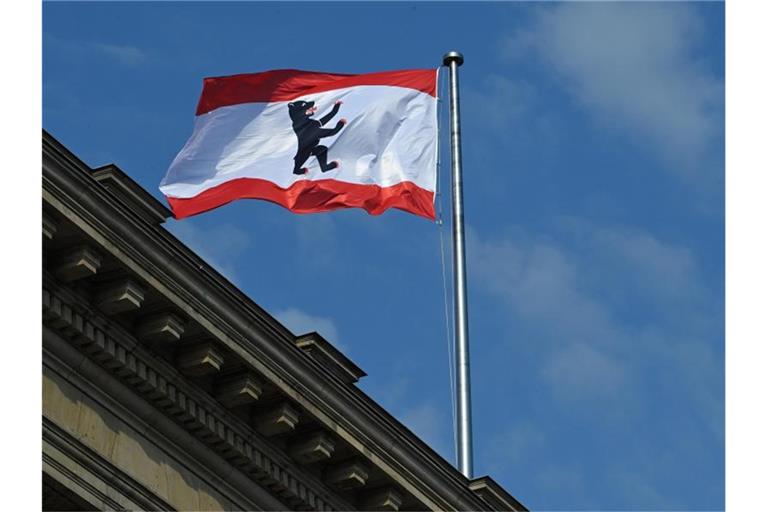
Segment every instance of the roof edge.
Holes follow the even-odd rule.
[[[502,487],[490,476],[483,476],[471,480],[468,487],[474,493],[480,497],[490,505],[496,511],[507,510],[517,512],[526,512],[529,510]]]
[[[172,212],[137,183],[127,174],[115,164],[111,163],[92,170],[91,176],[116,195],[129,206],[133,207],[136,212],[152,224],[161,224],[168,218],[173,216]]]
[[[62,154],[79,168],[87,170],[88,175],[114,195],[120,202],[138,215],[144,220],[153,225],[158,225],[173,216],[172,212],[115,164],[111,163],[97,168],[92,168],[88,165],[47,131],[43,128],[42,133],[43,146],[47,144],[56,151]]]
[[[44,131],[43,144],[43,190],[56,191],[56,198],[68,198],[67,207],[72,207],[89,222],[96,220],[105,224],[99,230],[125,252],[126,257],[135,259],[139,253],[148,272],[161,279],[164,284],[169,280],[178,281],[172,292],[200,307],[231,340],[230,349],[245,358],[262,357],[265,365],[287,384],[318,400],[320,412],[355,438],[375,446],[374,453],[384,465],[413,479],[413,487],[434,500],[455,504],[465,510],[482,510],[478,505],[489,502],[468,486],[469,481],[447,461],[376,402],[355,386],[347,386],[335,379],[329,381],[316,358],[295,357],[289,354],[299,348],[292,333],[164,228],[149,229],[136,213],[126,216],[128,207],[121,201],[116,205],[104,200],[116,196],[90,176],[89,167]],[[211,287],[211,296],[189,295],[189,290],[202,283]],[[128,233],[137,236],[136,246],[128,246],[115,237]],[[263,343],[267,335],[285,343]],[[53,166],[46,167],[46,157],[51,159]],[[168,274],[158,274],[158,269],[169,270]],[[295,386],[298,378],[303,381],[301,386]]]
[[[337,349],[321,335],[315,331],[298,336],[295,341],[296,345],[311,357],[312,357],[348,384],[354,383],[367,374],[353,362]]]

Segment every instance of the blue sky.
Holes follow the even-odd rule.
[[[45,3],[43,10],[43,126],[91,166],[114,162],[160,199],[157,184],[190,133],[203,77],[284,68],[352,73],[438,66],[445,51],[456,48],[465,54],[461,84],[476,475],[490,474],[532,510],[620,509],[722,509],[724,505],[724,212],[723,208],[724,10],[723,3],[233,3]],[[453,461],[451,411],[438,226],[396,210],[374,218],[359,210],[297,216],[267,202],[241,201],[167,227],[297,334],[317,328],[370,374],[359,385],[446,458]],[[448,152],[442,151],[442,186],[448,190]],[[440,199],[449,218],[448,197]]]

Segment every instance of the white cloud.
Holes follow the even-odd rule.
[[[491,74],[486,77],[479,88],[467,88],[462,99],[468,106],[466,115],[477,117],[494,132],[503,137],[509,137],[509,131],[505,128],[511,123],[518,123],[526,117],[537,98],[536,90],[532,84],[520,79],[513,79],[497,74]]]
[[[542,490],[547,494],[569,496],[571,503],[578,503],[578,509],[583,510],[595,510],[599,508],[595,503],[595,496],[590,496],[588,492],[583,469],[572,463],[564,463],[562,460],[557,463],[551,463],[547,464],[536,472],[535,479]]]
[[[81,41],[62,38],[49,33],[44,33],[44,44],[47,51],[53,50],[60,53],[68,54],[69,58],[75,57],[79,60],[83,56],[90,54],[103,56],[114,62],[127,66],[135,66],[141,64],[146,60],[147,56],[145,52],[139,48],[135,46],[93,41]]]
[[[662,240],[642,230],[624,226],[599,226],[571,217],[563,217],[558,221],[566,234],[575,241],[580,250],[589,252],[591,267],[581,271],[590,273],[590,278],[600,282],[601,286],[618,288],[635,299],[643,298],[649,306],[652,302],[658,307],[678,307],[699,308],[716,300],[704,284],[703,277],[693,253],[690,248],[671,242]]]
[[[294,226],[297,245],[294,255],[302,261],[302,266],[316,269],[333,268],[337,263],[336,253],[337,249],[337,240],[336,227],[332,215],[318,215],[311,214],[295,216],[292,223]]]
[[[91,43],[88,45],[95,50],[125,65],[134,66],[144,61],[146,57],[145,53],[140,49],[136,47],[127,45],[119,45],[103,43]]]
[[[604,352],[585,344],[578,343],[568,345],[564,349],[556,351],[545,364],[541,371],[543,376],[553,388],[555,394],[562,400],[577,400],[586,396],[593,400],[599,400],[607,398],[616,398],[624,395],[625,377],[625,370],[623,365],[618,361]]]
[[[581,290],[580,278],[582,274],[576,263],[559,247],[546,239],[530,237],[525,231],[517,230],[504,237],[489,239],[481,239],[475,231],[470,229],[467,238],[469,247],[468,251],[472,274],[483,288],[500,297],[512,307],[516,315],[528,321],[536,322],[553,337],[567,336],[573,341],[587,342],[599,339],[612,338],[614,329],[606,308]]]
[[[570,2],[538,10],[531,27],[504,40],[501,53],[514,60],[532,52],[541,58],[559,74],[563,86],[606,127],[625,131],[651,142],[674,164],[672,168],[681,173],[701,177],[702,173],[721,168],[706,162],[711,146],[722,136],[724,111],[723,82],[699,59],[696,46],[704,32],[695,7],[678,3],[604,2]]]
[[[660,241],[647,233],[624,230],[599,229],[594,234],[595,246],[609,252],[623,266],[632,272],[623,273],[635,290],[648,296],[654,300],[669,304],[673,302],[693,301],[694,305],[698,305],[701,298],[709,298],[709,294],[701,282],[698,267],[692,253],[688,248]]]
[[[188,219],[180,221],[169,220],[165,225],[166,229],[179,239],[210,265],[234,283],[239,284],[237,266],[239,258],[248,248],[252,242],[248,233],[231,224],[216,225],[208,227],[203,227],[192,220]]]
[[[405,425],[434,450],[441,454],[447,460],[452,460],[453,451],[449,441],[448,432],[452,425],[451,419],[446,417],[439,409],[432,404],[424,403],[410,408],[398,415],[401,422]]]
[[[525,420],[520,420],[508,425],[488,442],[483,444],[486,451],[485,458],[490,460],[492,466],[501,466],[512,465],[516,467],[526,467],[534,463],[540,457],[540,453],[547,443],[545,433],[532,422]]]
[[[721,342],[722,304],[706,284],[689,249],[661,240],[646,232],[632,228],[595,225],[569,218],[559,226],[565,234],[559,242],[542,234],[532,235],[519,228],[510,230],[502,236],[484,238],[471,229],[468,234],[469,271],[480,290],[499,299],[509,312],[510,323],[517,331],[524,326],[531,337],[529,347],[538,353],[538,376],[550,387],[553,397],[565,406],[615,400],[625,413],[649,400],[645,389],[653,375],[673,376],[680,384],[679,391],[713,414],[708,421],[721,425],[722,415],[715,414],[722,405],[721,366],[715,354]],[[637,301],[650,305],[636,313]]]
[[[337,327],[331,318],[312,315],[296,308],[289,308],[277,311],[273,314],[278,320],[286,326],[296,335],[300,335],[315,331],[319,333],[331,343],[339,350],[346,352],[347,348],[341,343]]]

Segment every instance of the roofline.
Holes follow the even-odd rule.
[[[290,387],[317,405],[317,410],[366,446],[391,468],[419,483],[419,488],[434,499],[465,510],[487,510],[487,504],[469,488],[470,481],[431,448],[361,390],[338,379],[328,379],[326,369],[296,346],[292,333],[175,237],[160,226],[149,224],[124,205],[111,200],[108,191],[93,178],[90,168],[47,132],[43,131],[43,187],[60,200],[68,198],[77,199],[66,204],[86,221],[98,227],[103,236],[110,236],[112,243],[148,273],[206,317],[217,329],[226,334],[225,344],[246,361],[260,361]]]
[[[158,224],[163,222],[168,218],[173,217],[173,213],[164,205],[137,183],[116,164],[109,164],[93,169],[92,176],[97,180],[110,186],[114,182],[117,186],[117,190],[112,191],[121,196],[128,201],[137,205],[146,215],[149,222]]]
[[[319,357],[327,365],[340,374],[345,381],[350,384],[356,382],[367,374],[321,335],[315,331],[297,336],[295,344],[312,355],[316,351],[320,352]]]

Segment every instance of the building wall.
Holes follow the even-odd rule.
[[[58,351],[67,351],[66,342],[47,327],[44,331],[44,354],[43,380],[44,474],[60,483],[97,509],[125,508],[130,509],[223,510],[256,510],[264,508],[286,508],[281,504],[270,500],[260,504],[258,498],[241,496],[234,500],[240,494],[229,485],[223,475],[217,475],[188,452],[189,444],[198,443],[179,428],[174,439],[158,433],[157,426],[138,417],[120,403],[119,396],[131,391],[127,389],[118,390],[122,384],[73,351],[63,355]],[[68,356],[80,362],[71,366],[63,359]],[[92,380],[93,374],[99,375],[97,382]]]

